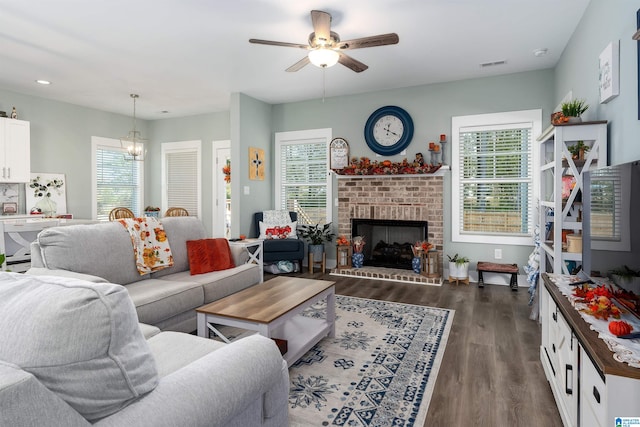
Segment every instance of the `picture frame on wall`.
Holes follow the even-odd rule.
[[[263,181],[265,177],[265,158],[264,149],[257,148],[253,147],[249,147],[249,180],[258,180]]]
[[[18,204],[14,202],[5,202],[3,203],[2,204],[2,214],[5,215],[10,215],[17,214],[18,210]]]
[[[619,95],[619,41],[615,41],[608,44],[606,48],[601,53],[599,57],[599,81],[600,103],[607,103]]]

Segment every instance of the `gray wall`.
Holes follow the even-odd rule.
[[[638,0],[592,0],[563,54],[556,70],[555,97],[555,106],[571,90],[575,98],[584,98],[590,106],[583,118],[589,120],[609,120],[609,164],[622,163],[640,158],[640,144],[638,140],[640,133],[640,122],[638,118],[638,101],[637,42],[631,39],[636,30],[636,12],[640,6]],[[609,43],[616,40],[620,41],[620,95],[606,104],[599,104],[598,73],[598,57]]]
[[[333,131],[333,137],[342,136],[349,142],[351,158],[365,156],[375,160],[375,155],[364,142],[364,126],[369,115],[378,108],[385,105],[396,105],[405,109],[412,117],[415,128],[414,136],[405,156],[380,157],[398,161],[404,158],[413,159],[417,152],[427,153],[429,141],[438,141],[440,134],[445,133],[450,141],[452,116],[541,108],[544,116],[549,117],[553,107],[554,91],[553,70],[546,70],[501,76],[369,93],[360,95],[339,97],[295,103],[277,105],[273,107],[273,132],[330,127]],[[479,260],[492,261],[494,248],[503,248],[503,262],[525,264],[533,246],[502,247],[498,245],[457,243],[451,242],[451,221],[445,221],[444,246],[445,254],[453,254],[457,252],[470,258],[473,266]],[[451,218],[451,178],[448,172],[444,181],[445,192],[444,207],[444,218]],[[449,143],[446,147],[445,161],[449,163],[451,156],[451,148]],[[337,196],[337,179],[333,178],[333,195]],[[337,210],[333,211],[333,222],[337,225]]]

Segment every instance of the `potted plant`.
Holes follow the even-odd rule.
[[[570,101],[562,103],[561,108],[563,116],[569,118],[569,123],[582,122],[581,116],[589,107],[585,100],[581,99],[575,99]]]
[[[314,254],[314,259],[321,259],[322,254],[324,251],[324,241],[331,242],[335,235],[331,230],[331,222],[323,225],[318,224],[314,225],[308,225],[304,224],[298,226],[298,235],[304,239],[309,240],[309,252]]]
[[[580,140],[575,144],[567,147],[567,150],[571,153],[572,157],[572,159],[576,160],[577,159],[583,160],[584,158],[584,154],[589,151],[590,147],[589,146],[584,144],[584,141]]]
[[[469,258],[462,256],[460,256],[456,253],[453,257],[447,254],[449,261],[449,277],[456,279],[466,279],[468,276]]]

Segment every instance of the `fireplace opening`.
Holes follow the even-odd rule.
[[[428,222],[424,221],[385,220],[373,219],[351,219],[352,236],[363,236],[366,242],[364,249],[364,265],[391,268],[412,269],[411,261],[413,257],[412,246],[418,241],[427,240],[428,232]]]

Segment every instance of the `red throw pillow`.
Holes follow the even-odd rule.
[[[191,275],[203,274],[208,272],[224,270],[235,267],[235,264],[231,254],[229,243],[226,238],[214,238],[212,239],[206,239],[187,241],[187,250]]]

